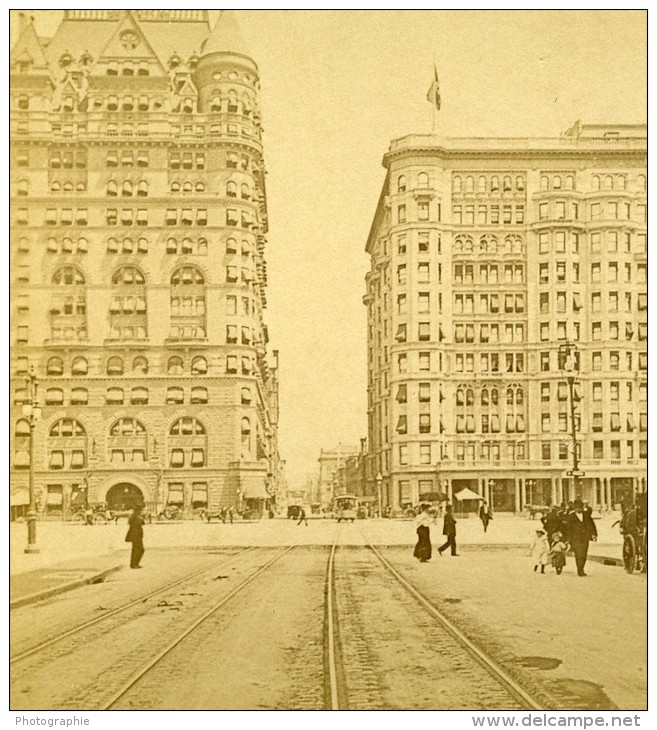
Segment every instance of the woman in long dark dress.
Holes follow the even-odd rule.
[[[421,512],[416,521],[418,540],[413,555],[422,562],[426,562],[431,559],[432,549],[430,538],[430,525],[435,523],[435,517],[429,511],[429,505],[424,505]]]

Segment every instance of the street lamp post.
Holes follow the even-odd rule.
[[[381,518],[382,514],[382,487],[383,477],[380,471],[376,474],[377,495],[378,517]]]
[[[568,385],[570,414],[571,435],[572,469],[567,475],[572,476],[575,495],[575,498],[580,498],[580,478],[585,474],[579,470],[579,452],[577,439],[576,408],[576,400],[580,399],[576,397],[575,390],[576,384],[574,354],[577,350],[576,345],[570,342],[566,342],[559,346],[559,353],[562,359],[562,368],[566,375],[566,380]]]
[[[494,506],[494,493],[495,479],[488,479],[488,496],[489,508],[492,514]]]
[[[37,519],[36,508],[36,498],[34,484],[34,432],[36,424],[41,415],[41,409],[38,404],[37,395],[38,382],[32,368],[27,377],[28,402],[22,405],[22,413],[28,421],[29,429],[29,503],[27,515],[28,543],[25,549],[25,553],[40,553],[36,541],[36,523]]]

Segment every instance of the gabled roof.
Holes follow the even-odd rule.
[[[126,58],[132,60],[154,60],[160,68],[161,73],[165,73],[165,69],[159,61],[156,53],[137,20],[130,11],[126,11],[116,26],[113,34],[98,56],[96,60],[106,59],[104,58],[119,59]],[[137,46],[132,49],[127,49],[123,46],[121,38],[126,31],[132,32],[137,40]]]
[[[43,48],[34,28],[31,18],[30,21],[26,26],[20,35],[10,53],[10,65],[12,66],[18,62],[31,62],[35,70],[48,70],[48,65]]]
[[[251,55],[240,29],[235,12],[232,10],[222,10],[216,23],[210,35],[207,39],[203,46],[202,55],[208,55],[214,53],[236,53],[250,58]]]

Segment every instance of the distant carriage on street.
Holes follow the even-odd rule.
[[[648,537],[647,522],[648,518],[647,509],[647,491],[636,495],[634,504],[624,510],[620,522],[620,530],[623,537],[623,563],[627,573],[642,572],[647,572],[647,541]]]

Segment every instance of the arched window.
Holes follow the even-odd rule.
[[[604,178],[604,189],[609,190],[613,189],[613,183],[614,183],[612,175],[606,175]]]
[[[601,179],[599,175],[594,175],[592,178],[592,189],[596,191],[600,190],[601,188]]]
[[[249,200],[251,196],[250,189],[247,183],[242,183],[240,188],[241,194],[241,198],[245,200]]]
[[[237,184],[233,181],[228,181],[226,184],[226,197],[237,197]]]
[[[180,192],[181,188],[180,182],[174,180],[171,184],[170,188],[171,192]]]
[[[148,434],[143,424],[136,419],[126,417],[115,421],[110,428],[108,438],[108,451],[109,461],[115,466],[123,464],[142,463],[148,459]]]
[[[143,405],[148,404],[149,398],[149,392],[147,388],[143,387],[134,387],[131,392],[130,401],[131,405]]]
[[[481,175],[478,179],[478,192],[481,193],[485,193],[486,191],[486,185],[487,181],[485,176]]]
[[[456,393],[456,405],[459,406],[463,406],[465,402],[464,397],[464,389],[462,388],[457,388]]]
[[[182,417],[175,421],[169,431],[169,467],[174,468],[181,468],[185,467],[200,468],[206,466],[207,442],[206,430],[202,423],[193,417]]]
[[[503,190],[504,192],[508,192],[512,190],[512,181],[510,176],[504,176],[503,181]]]
[[[542,175],[540,179],[540,189],[543,190],[547,190],[549,187],[549,180],[548,176],[544,175]]]
[[[489,396],[489,392],[487,388],[483,388],[481,392],[481,405],[484,406],[488,406],[490,401]]]
[[[148,194],[148,183],[146,180],[142,180],[138,182],[137,195],[141,197],[146,197]]]
[[[474,190],[474,178],[471,176],[467,176],[465,180],[465,192],[468,193],[472,193]]]
[[[133,373],[142,374],[148,374],[148,360],[142,356],[137,356],[133,361],[132,369]]]
[[[208,371],[208,367],[206,358],[202,356],[197,356],[193,358],[191,366],[191,373],[194,375],[205,375]]]
[[[514,389],[512,388],[508,388],[506,392],[506,401],[507,405],[514,405],[515,401],[515,396]]]
[[[133,194],[133,183],[129,180],[125,180],[122,184],[122,197],[131,197]]]
[[[499,178],[496,176],[492,176],[491,179],[491,191],[495,192],[499,191],[500,184],[499,183]]]
[[[118,193],[118,186],[117,181],[112,179],[108,181],[106,189],[106,195],[112,197],[116,197]]]
[[[60,388],[49,388],[46,390],[45,403],[47,405],[63,405],[64,399],[64,391]]]
[[[86,388],[72,388],[70,401],[71,405],[88,405],[88,392]]]
[[[202,182],[197,182],[195,186],[195,190],[197,193],[201,192],[205,192],[205,184]]]
[[[418,188],[429,188],[429,175],[425,172],[420,172],[418,175],[418,183],[417,181]]]
[[[192,183],[189,181],[185,181],[182,189],[183,193],[191,193],[193,189]]]
[[[453,192],[458,193],[462,192],[462,180],[460,176],[455,176],[453,179]]]
[[[210,102],[210,111],[214,113],[219,113],[221,110],[221,98],[218,96],[213,96]]]
[[[237,92],[233,90],[229,90],[228,95],[228,112],[233,113],[238,113],[238,97]]]
[[[21,419],[16,422],[14,430],[14,459],[13,464],[15,469],[28,469],[30,466],[30,428],[27,420]]]
[[[87,461],[87,438],[85,428],[75,419],[64,418],[57,421],[50,428],[47,444],[48,458],[48,468],[54,470],[77,470],[85,468]]]
[[[474,404],[474,392],[471,388],[467,388],[469,389],[466,389],[466,405],[469,406],[473,406]]]
[[[519,387],[519,388],[516,389],[516,405],[523,405],[524,399],[524,394],[523,389]]]
[[[124,371],[124,364],[122,359],[117,356],[113,356],[108,359],[106,367],[106,371],[107,375],[114,376],[118,376],[123,375]]]
[[[516,179],[516,190],[519,191],[524,191],[525,187],[524,178],[521,176],[517,176]]]
[[[52,192],[59,192],[61,189],[61,185],[59,181],[53,181],[51,184],[50,188]]]
[[[72,362],[71,371],[72,375],[86,375],[88,372],[88,364],[86,358],[79,356],[74,358]]]
[[[637,183],[640,190],[645,190],[646,188],[646,176],[644,175],[639,175],[637,179]]]
[[[183,388],[177,386],[167,387],[166,404],[184,404],[184,392]]]
[[[398,179],[397,187],[397,191],[398,193],[402,193],[406,192],[407,187],[406,178],[404,175],[400,175]]]
[[[192,387],[191,391],[190,404],[208,404],[208,391],[206,387],[200,386],[195,386],[197,387]]]
[[[109,387],[106,392],[106,405],[122,405],[124,402],[124,392],[122,388],[118,387]]]
[[[562,188],[562,181],[561,177],[557,175],[553,179],[553,189],[557,190]]]
[[[70,266],[65,266],[54,272],[52,279],[53,288],[51,295],[51,337],[54,342],[69,340],[86,340],[87,334],[85,277],[78,268]]]
[[[171,278],[170,296],[171,314],[171,338],[177,340],[192,340],[205,338],[206,324],[205,277],[198,267],[188,266],[182,266],[174,271]]]
[[[63,360],[59,357],[54,356],[50,358],[47,362],[46,371],[47,375],[52,375],[57,376],[62,375],[64,371]]]
[[[241,420],[241,459],[249,460],[253,459],[252,452],[251,424],[249,419],[244,416]]]
[[[147,338],[147,306],[145,280],[143,273],[135,267],[128,266],[118,268],[112,278],[112,295],[110,307],[110,338],[116,340],[140,340]]]
[[[499,400],[499,396],[498,391],[496,388],[492,388],[491,391],[491,404],[494,405],[498,405]]]
[[[169,358],[167,366],[167,373],[170,375],[179,375],[183,374],[183,361],[181,357],[177,356],[173,356]]]
[[[27,196],[29,191],[28,181],[25,179],[20,179],[17,184],[16,192],[18,196]]]
[[[575,185],[574,180],[574,176],[571,175],[567,175],[565,179],[565,188],[568,190],[573,190]]]

